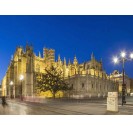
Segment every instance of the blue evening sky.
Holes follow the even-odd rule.
[[[35,54],[38,54],[39,50],[43,54],[43,47],[53,48],[56,52],[56,60],[59,53],[63,60],[65,56],[68,62],[69,57],[72,63],[75,54],[79,62],[80,63],[90,60],[91,53],[93,52],[97,60],[103,59],[103,66],[105,70],[108,74],[112,72],[115,68],[121,71],[121,65],[114,65],[112,62],[112,57],[119,54],[123,49],[129,52],[129,53],[133,51],[133,16],[0,16],[0,81],[1,81],[6,72],[8,66],[10,61],[11,56],[15,51],[16,47],[20,45],[25,46],[27,42],[33,45]],[[127,74],[131,77],[133,77],[133,71],[132,73],[133,65],[133,61],[131,62],[127,62],[125,68]]]

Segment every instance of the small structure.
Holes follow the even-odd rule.
[[[118,111],[118,92],[108,92],[107,103],[107,111],[119,112]]]
[[[110,79],[113,81],[118,82],[118,93],[120,97],[122,94],[122,90],[123,78],[123,74],[118,71],[119,70],[114,70],[112,74],[110,74]],[[131,92],[132,94],[133,90],[133,79],[132,79],[125,74],[124,79],[125,79],[126,89],[126,94],[129,95],[130,95]]]

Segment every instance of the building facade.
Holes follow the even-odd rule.
[[[0,98],[2,95],[2,89],[0,84]]]
[[[23,95],[24,97],[29,96],[35,96],[36,94],[36,74],[39,73],[45,73],[45,68],[49,69],[51,65],[52,65],[63,72],[62,75],[64,79],[67,82],[73,87],[73,91],[64,94],[64,96],[80,97],[101,96],[106,96],[108,91],[116,91],[117,89],[117,83],[111,80],[110,79],[109,77],[103,69],[102,61],[98,62],[95,58],[93,54],[91,55],[91,59],[90,61],[79,64],[77,59],[75,56],[72,64],[69,59],[68,65],[65,58],[64,58],[63,62],[60,57],[59,55],[58,57],[58,61],[55,61],[55,50],[51,49],[44,48],[43,51],[43,56],[42,58],[40,52],[38,56],[33,52],[33,48],[32,47],[27,45],[25,50],[21,47],[17,47],[16,51],[12,57],[5,76],[2,81],[2,94],[6,96],[20,97],[20,95]],[[20,80],[20,75],[24,75],[24,79]]]
[[[119,70],[113,70],[115,71],[111,74],[110,75],[110,79],[116,82],[118,82],[118,86],[119,84],[118,89],[119,95],[123,94],[122,93],[122,89],[123,79],[123,74],[118,71]],[[124,79],[126,86],[126,91],[127,95],[130,95],[131,92],[132,94],[133,90],[133,79],[129,78],[125,73]]]

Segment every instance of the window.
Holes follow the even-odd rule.
[[[73,83],[71,86],[73,90]]]
[[[84,88],[84,83],[82,83],[82,88]]]
[[[93,85],[92,83],[92,87],[93,89]]]

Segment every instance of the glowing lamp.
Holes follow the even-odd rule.
[[[118,63],[118,58],[116,56],[113,60],[113,61],[115,64]]]
[[[23,74],[22,76],[21,74],[19,79],[22,81],[24,78]]]
[[[124,58],[125,58],[126,54],[125,52],[121,52],[121,57]]]
[[[130,56],[131,59],[133,59],[133,53],[131,53]]]
[[[11,80],[10,85],[13,85],[13,81],[12,82]]]

